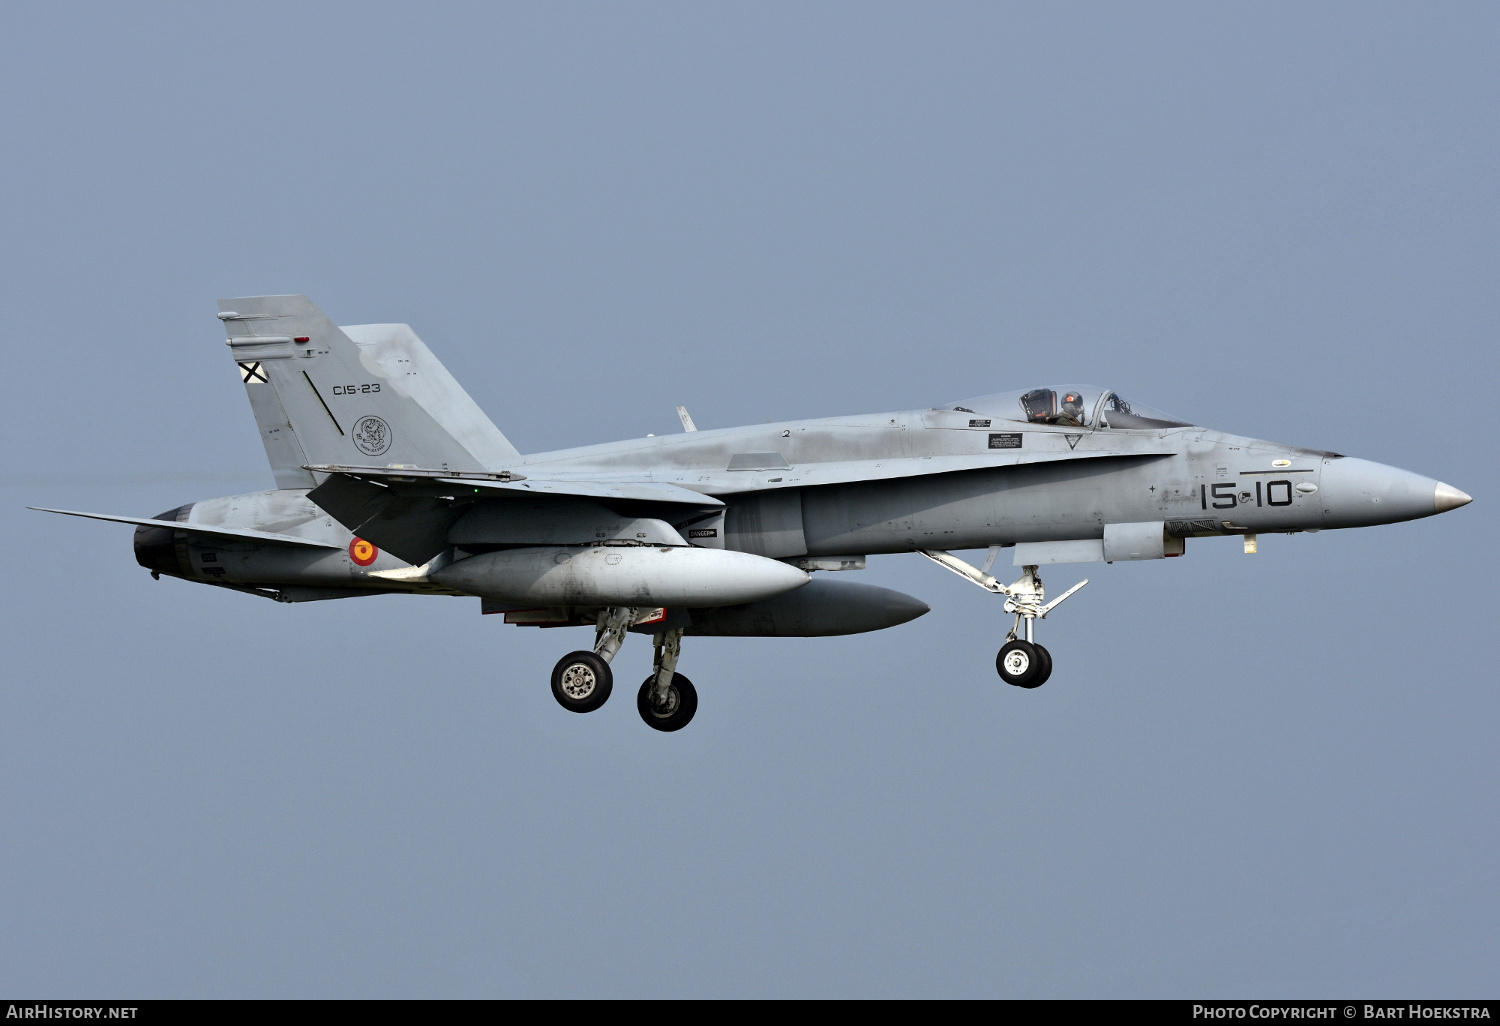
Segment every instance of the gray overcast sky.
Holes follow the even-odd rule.
[[[0,992],[14,996],[961,995],[996,996],[1496,996],[1500,908],[1495,605],[1500,8],[1492,4],[489,4],[14,5],[0,39],[0,305],[9,369],[0,379],[6,574],[0,737]],[[999,686],[992,662],[1005,628],[997,601],[916,556],[875,558],[861,578],[923,596],[931,614],[883,634],[827,640],[689,639],[682,666],[702,695],[695,723],[675,736],[645,729],[625,694],[589,717],[562,712],[546,688],[553,661],[588,635],[500,626],[468,600],[385,597],[291,607],[149,576],[132,561],[129,528],[26,513],[25,503],[147,516],[192,500],[271,486],[251,415],[213,314],[217,296],[306,292],[339,322],[408,321],[523,452],[674,430],[681,402],[703,427],[928,405],[1021,386],[1094,381],[1202,424],[1384,461],[1457,484],[1477,501],[1442,518],[1368,530],[1266,538],[1253,558],[1231,541],[1193,541],[1182,561],[1053,569],[1049,585],[1093,582],[1040,628],[1058,671],[1035,693]],[[650,647],[634,639],[615,664],[627,683],[647,673]]]

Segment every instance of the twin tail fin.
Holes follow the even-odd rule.
[[[328,464],[432,467],[461,472],[490,471],[515,462],[518,452],[406,324],[338,327],[305,296],[263,296],[219,300],[221,318],[279,488],[312,488],[317,482],[306,466]]]

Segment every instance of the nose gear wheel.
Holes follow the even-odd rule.
[[[1035,677],[1026,686],[1033,689],[1039,687],[1047,681],[1052,671],[1052,658],[1049,651],[1039,643],[1035,645],[1040,664]]]
[[[1039,687],[1047,681],[1052,671],[1052,659],[1047,649],[1041,645],[1021,640],[1012,640],[1002,647],[996,658],[996,671],[1004,682],[1023,688],[1032,689]]]
[[[1023,640],[1012,640],[1001,648],[996,659],[996,671],[1004,682],[1021,687],[1028,687],[1040,668],[1041,661],[1033,644]]]

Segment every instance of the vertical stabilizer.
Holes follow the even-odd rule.
[[[389,378],[395,381],[449,433],[485,466],[497,468],[512,465],[520,454],[409,326],[405,324],[342,325],[343,332],[358,345],[367,359],[373,359]]]
[[[302,465],[416,466],[481,472],[517,453],[412,332],[403,326],[366,326],[350,330],[365,336],[365,345],[358,344],[304,296],[265,296],[220,300],[220,316],[252,404],[279,487],[311,487],[314,482]]]

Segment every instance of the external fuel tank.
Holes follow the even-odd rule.
[[[444,587],[489,598],[548,606],[618,605],[648,607],[702,608],[755,602],[803,587],[810,579],[806,572],[777,560],[742,552],[679,546],[611,546],[581,547],[547,546],[503,550],[467,557],[432,573],[430,579]]]

